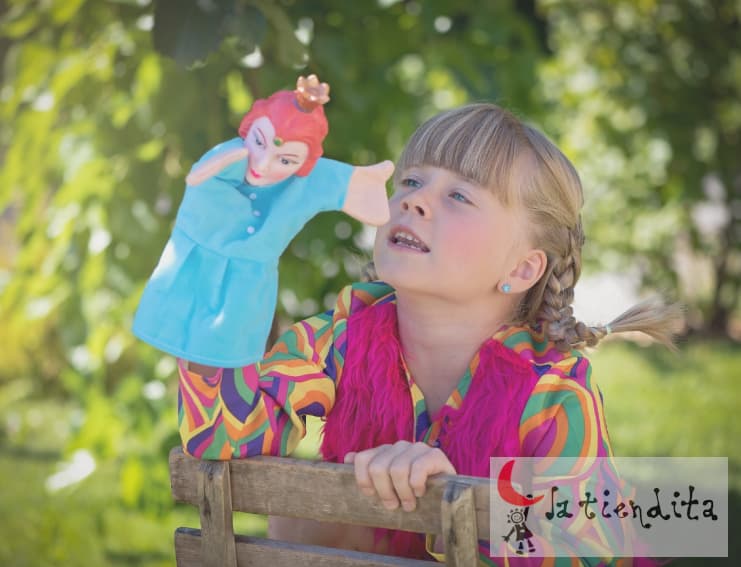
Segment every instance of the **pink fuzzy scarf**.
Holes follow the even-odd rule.
[[[404,372],[394,302],[369,306],[351,315],[347,323],[347,345],[344,368],[339,380],[336,402],[324,425],[324,436],[321,449],[324,460],[342,463],[346,452],[358,451],[401,440],[414,441],[414,413],[409,385]],[[448,457],[458,473],[483,477],[489,477],[489,458],[493,456],[520,456],[519,424],[525,405],[538,377],[529,363],[493,339],[488,339],[479,350],[479,363],[460,410],[444,405],[436,419],[441,420],[440,447]],[[390,553],[401,556],[427,558],[422,536],[408,532],[377,529],[376,542],[386,534],[390,535]]]

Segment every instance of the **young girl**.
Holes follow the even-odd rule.
[[[380,281],[350,285],[340,292],[334,309],[291,326],[260,363],[242,368],[214,369],[180,362],[180,431],[186,453],[205,459],[229,459],[261,454],[288,455],[305,433],[305,415],[324,418],[323,459],[354,464],[358,487],[368,495],[377,495],[388,509],[414,510],[416,498],[424,493],[427,476],[442,472],[489,477],[489,457],[611,456],[599,390],[591,378],[590,364],[579,349],[595,345],[609,333],[640,330],[667,344],[680,313],[674,308],[640,304],[604,326],[590,327],[574,319],[571,306],[581,266],[581,250],[584,240],[580,214],[583,198],[578,174],[562,153],[539,132],[492,104],[473,104],[435,116],[416,131],[405,148],[394,175],[395,193],[390,202],[391,220],[377,231],[373,257]],[[415,534],[284,520],[273,524],[273,532],[299,540],[425,558],[425,539]],[[494,565],[486,542],[482,541],[481,560]]]

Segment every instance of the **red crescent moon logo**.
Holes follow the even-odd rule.
[[[530,506],[540,501],[545,496],[541,495],[534,498],[530,498],[517,492],[514,488],[511,481],[515,460],[508,461],[502,468],[497,479],[497,486],[500,496],[507,502],[516,506]]]

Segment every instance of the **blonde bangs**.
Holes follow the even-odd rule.
[[[512,181],[512,174],[515,169],[515,162],[523,157],[523,152],[529,149],[527,138],[518,120],[508,112],[493,105],[481,103],[471,105],[439,115],[427,121],[412,136],[399,160],[395,176],[397,183],[405,170],[411,167],[425,165],[446,169],[491,190],[505,206],[518,202],[520,198],[518,187]]]

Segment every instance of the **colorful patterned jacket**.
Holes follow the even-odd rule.
[[[612,457],[599,390],[592,381],[589,361],[577,351],[562,354],[535,329],[505,326],[484,342],[444,406],[434,417],[427,413],[423,394],[408,372],[398,339],[394,290],[386,284],[373,282],[347,285],[338,296],[334,309],[294,324],[259,363],[241,368],[220,370],[212,377],[199,376],[180,363],[179,421],[184,450],[197,458],[222,460],[262,454],[289,455],[306,433],[305,417],[311,415],[326,419],[322,452],[324,459],[341,462],[346,453],[400,440],[421,441],[442,448],[460,474],[489,476],[489,456],[561,457]],[[391,548],[399,555],[424,556],[424,541],[414,536],[397,535]],[[507,564],[549,565],[580,564],[577,559],[512,558]],[[594,549],[605,551],[609,544],[604,533],[590,528],[584,536],[595,539]],[[482,542],[481,562],[495,566],[497,560],[490,558],[488,542]],[[602,561],[582,559],[583,563],[598,564]]]

